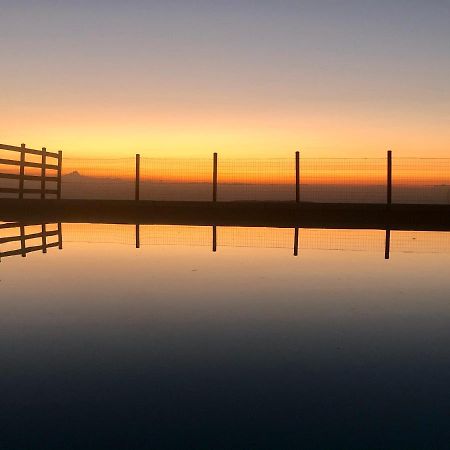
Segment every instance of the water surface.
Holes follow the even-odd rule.
[[[141,229],[141,249],[133,248],[134,227],[63,224],[63,250],[49,248],[47,254],[32,252],[25,257],[3,257],[0,266],[0,381],[2,430],[0,448],[11,449],[189,448],[196,449],[295,449],[301,448],[414,449],[447,448],[449,436],[450,388],[450,276],[449,233],[393,233],[390,260],[384,260],[384,231],[300,230],[299,256],[292,256],[292,230],[217,229],[217,252],[211,252],[211,228],[150,227]]]

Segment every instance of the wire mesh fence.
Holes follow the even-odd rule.
[[[62,179],[62,198],[69,199],[107,199],[128,200],[134,198],[135,186],[135,158],[107,159],[94,159],[64,158],[63,162]]]
[[[386,158],[357,158],[353,159],[343,158],[302,158],[300,165],[300,200],[307,202],[338,203],[382,203],[386,201]]]
[[[221,158],[219,153],[217,168],[217,185],[214,184],[213,158],[140,158],[139,200],[194,201],[212,201],[214,186],[217,193],[217,201],[296,201],[297,188],[300,202],[335,203],[385,203],[387,199],[387,158],[301,158],[297,172],[295,155],[290,158],[257,159]],[[136,158],[104,159],[63,158],[62,199],[105,199],[132,200],[136,198]],[[450,158],[394,158],[392,162],[392,203],[450,204]],[[6,176],[0,179],[0,187],[9,187],[14,181],[7,178],[17,167],[7,168],[1,170]],[[0,155],[0,163],[4,156]]]
[[[141,158],[140,175],[140,200],[193,201],[210,201],[212,198],[212,160],[207,158]]]
[[[392,194],[394,203],[438,204],[450,204],[450,159],[426,158],[393,158],[393,189]]]
[[[219,159],[218,164],[218,201],[291,201],[295,200],[296,179],[295,164],[295,159]]]

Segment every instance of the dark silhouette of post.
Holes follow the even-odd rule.
[[[62,232],[62,224],[60,223],[57,224],[58,238],[58,247],[59,249],[63,249]]]
[[[135,175],[135,199],[137,202],[140,198],[140,154],[136,154],[136,158]]]
[[[297,226],[294,230],[294,256],[298,256],[298,252],[299,236],[299,229]]]
[[[387,154],[387,208],[389,209],[392,203],[392,151],[388,149]]]
[[[217,200],[217,176],[218,162],[217,164],[218,157],[217,153],[214,153],[213,156],[213,202],[216,202]]]
[[[21,144],[20,158],[19,185],[19,199],[23,199],[24,197],[24,187],[25,167],[25,144]]]
[[[62,181],[62,151],[58,151],[58,161],[57,180],[57,199],[59,200],[61,199]]]
[[[46,148],[44,147],[42,148],[41,163],[41,191],[40,195],[41,199],[45,199],[46,181]]]
[[[135,231],[135,240],[136,248],[140,248],[140,224],[136,224]]]
[[[213,225],[212,234],[212,251],[215,252],[216,252],[217,248],[217,230],[215,225]]]
[[[42,241],[42,251],[43,253],[47,253],[47,238],[46,229],[46,225],[45,223],[41,225]]]
[[[25,230],[25,226],[21,224],[20,225],[19,227],[20,231],[20,235],[21,251],[21,255],[22,257],[26,257],[26,243]]]
[[[299,151],[296,151],[295,156],[296,176],[296,203],[299,203],[300,201],[300,155]]]
[[[390,258],[390,245],[391,235],[391,231],[388,227],[386,230],[385,237],[385,258],[386,260]]]

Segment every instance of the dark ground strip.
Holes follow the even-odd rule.
[[[450,205],[424,205],[394,204],[389,209],[383,204],[341,204],[278,202],[197,202],[102,200],[34,200],[0,199],[0,220],[28,223],[64,222],[75,223],[159,224],[176,225],[207,225],[232,226],[325,228],[356,229],[382,229],[428,231],[450,231]]]

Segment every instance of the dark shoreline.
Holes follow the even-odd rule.
[[[383,204],[341,204],[278,202],[196,202],[105,200],[34,200],[0,199],[0,220],[28,223],[64,222],[73,223],[97,223],[193,225],[243,226],[288,228],[295,227],[307,228],[380,229],[430,231],[450,231],[450,205],[424,205],[394,204],[389,209]]]

